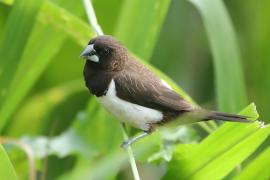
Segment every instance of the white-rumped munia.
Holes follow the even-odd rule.
[[[114,115],[121,121],[129,124],[144,131],[144,133],[123,143],[125,147],[152,132],[157,126],[162,125],[179,117],[186,113],[195,112],[194,114],[199,114],[197,120],[198,121],[205,121],[213,119],[218,120],[238,122],[252,122],[244,116],[213,111],[208,111],[194,106],[183,98],[173,90],[162,80],[148,69],[131,55],[128,51],[121,43],[111,36],[99,36],[92,39],[81,54],[82,58],[86,59],[86,63],[84,69],[84,75],[85,83],[91,94],[95,95],[100,103],[110,112]]]

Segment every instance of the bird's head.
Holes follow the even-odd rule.
[[[124,63],[127,58],[128,54],[127,50],[123,47],[121,43],[111,36],[105,35],[107,36],[99,36],[94,38],[90,40],[88,44],[81,54],[80,56],[88,61],[90,61],[90,65],[94,63],[96,67],[98,67],[109,70],[118,70],[122,67]]]

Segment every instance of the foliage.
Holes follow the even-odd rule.
[[[7,154],[2,146],[0,146],[0,160],[1,162],[0,167],[0,171],[2,175],[2,178],[6,180],[13,180],[18,179],[10,161],[7,155]]]
[[[127,153],[119,147],[123,139],[118,121],[103,109],[89,94],[84,86],[82,77],[83,61],[79,59],[79,54],[90,38],[95,36],[93,28],[88,25],[84,7],[82,1],[46,0],[0,0],[0,34],[0,124],[1,142],[5,147],[0,146],[0,167],[1,177],[8,179],[28,179],[32,171],[45,179],[128,179],[130,175],[129,170]],[[198,103],[213,109],[215,98],[220,111],[237,112],[247,106],[241,113],[249,116],[254,120],[259,117],[254,104],[246,106],[249,98],[258,105],[262,119],[269,123],[269,83],[268,78],[270,38],[263,38],[269,35],[270,23],[263,18],[270,15],[266,6],[250,0],[244,6],[241,1],[199,0],[181,1],[159,0],[94,0],[93,4],[100,24],[106,34],[112,34],[121,40],[135,56],[141,59],[143,63],[168,83],[189,102],[196,104],[188,94],[198,99]],[[139,168],[140,177],[146,180],[150,173],[152,179],[234,179],[269,179],[270,175],[266,169],[269,165],[269,137],[270,129],[268,124],[263,129],[259,121],[249,124],[229,123],[218,124],[214,122],[201,123],[182,127],[161,129],[132,146]],[[32,148],[36,166],[28,170],[29,158],[14,146],[10,146],[10,137]],[[258,15],[252,19],[248,13],[255,5]],[[138,133],[131,128],[131,135]],[[260,23],[258,28],[255,22]]]

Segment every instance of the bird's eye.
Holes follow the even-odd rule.
[[[108,55],[110,53],[110,49],[109,48],[105,48],[102,52],[102,55]]]

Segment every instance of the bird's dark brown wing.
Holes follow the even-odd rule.
[[[117,96],[123,99],[136,104],[150,108],[156,109],[165,112],[176,112],[189,111],[193,109],[193,106],[187,102],[175,92],[167,87],[157,78],[152,74],[148,75],[127,71],[122,71],[117,74],[113,79],[115,80]]]

